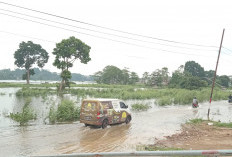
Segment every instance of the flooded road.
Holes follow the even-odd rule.
[[[86,127],[78,122],[67,124],[48,125],[44,124],[44,119],[49,109],[50,101],[52,99],[58,99],[54,97],[44,100],[41,98],[33,98],[32,106],[37,112],[39,118],[29,126],[23,127],[19,127],[17,123],[12,121],[8,118],[4,118],[4,114],[17,110],[19,110],[21,104],[23,104],[23,100],[17,98],[14,93],[19,89],[7,89],[7,92],[0,88],[0,92],[6,92],[6,95],[0,95],[0,100],[1,104],[0,109],[0,156],[19,156],[42,155],[50,155],[67,153],[90,152],[127,151],[134,151],[138,145],[151,144],[157,140],[180,131],[181,125],[192,118],[207,118],[208,107],[209,103],[201,103],[199,109],[193,109],[190,105],[182,106],[178,105],[161,107],[155,105],[154,100],[138,101],[125,101],[129,106],[133,103],[138,102],[149,102],[152,108],[147,111],[141,112],[132,112],[132,120],[130,124],[122,124],[109,126],[105,129],[90,127]],[[211,104],[211,118],[216,121],[228,122],[232,121],[232,105],[228,104],[227,101],[218,101]],[[72,97],[78,104],[79,99],[75,97]]]

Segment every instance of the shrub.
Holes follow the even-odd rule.
[[[57,121],[56,115],[57,117],[57,111],[55,109],[54,103],[50,108],[49,114],[48,119],[49,117],[49,121],[52,125],[53,124]]]
[[[60,122],[74,121],[79,119],[80,117],[80,108],[75,106],[75,104],[74,102],[70,100],[64,99],[64,101],[63,99],[59,105],[58,103],[58,107],[56,111],[54,106],[55,105],[51,106],[49,113],[49,122],[53,124],[57,121]]]
[[[26,125],[28,121],[36,119],[36,114],[34,114],[32,109],[29,106],[31,102],[31,100],[29,99],[27,99],[23,107],[23,109],[21,113],[10,113],[10,118],[15,121],[20,123],[20,127],[22,125]]]
[[[135,103],[137,104],[132,104],[132,110],[141,111],[145,111],[149,109],[150,108],[152,107],[147,104],[143,104]]]

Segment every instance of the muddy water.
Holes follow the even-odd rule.
[[[15,92],[19,89],[15,88],[10,88],[8,89],[0,89],[0,93],[6,93],[0,95],[0,156],[19,156],[44,155],[85,152],[97,152],[120,151],[134,151],[138,145],[151,144],[155,142],[156,140],[180,131],[180,125],[189,119],[194,118],[207,118],[208,103],[202,103],[198,109],[192,109],[190,105],[182,106],[179,105],[162,107],[154,105],[154,100],[138,101],[125,101],[129,106],[133,103],[137,102],[148,103],[153,107],[145,112],[132,112],[132,120],[129,125],[123,124],[110,126],[104,130],[99,128],[91,127],[86,127],[78,122],[68,124],[50,125],[45,124],[47,115],[50,107],[53,101],[60,101],[57,97],[53,96],[49,97],[45,100],[42,98],[32,98],[32,107],[36,112],[38,119],[26,127],[19,127],[18,124],[3,116],[13,112],[20,111],[25,101],[16,97]],[[210,117],[214,120],[219,120],[224,122],[228,122],[232,120],[232,106],[225,101],[218,101],[211,104],[211,113]],[[80,100],[74,96],[69,96],[69,98],[75,100],[79,104]]]

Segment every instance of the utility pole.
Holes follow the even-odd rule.
[[[213,91],[215,83],[217,70],[220,56],[222,44],[225,30],[224,28],[223,30],[220,46],[218,56],[215,70],[214,77],[212,85],[211,93],[210,98],[210,102],[208,110],[208,115],[207,116],[209,121],[210,108],[212,99]]]

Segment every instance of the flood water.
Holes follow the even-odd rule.
[[[109,126],[105,129],[90,127],[86,127],[78,122],[63,124],[49,125],[46,118],[48,114],[50,106],[55,102],[57,103],[61,100],[55,96],[49,96],[45,99],[40,97],[36,97],[32,98],[31,106],[37,114],[37,120],[30,123],[29,126],[20,127],[18,123],[4,117],[11,112],[17,112],[21,110],[25,100],[21,98],[16,98],[15,92],[21,88],[1,88],[0,93],[0,156],[20,156],[43,155],[51,155],[68,153],[89,152],[107,152],[112,151],[116,152],[127,151],[135,151],[139,145],[152,144],[156,141],[180,131],[181,125],[190,119],[195,118],[207,118],[208,107],[209,103],[201,103],[199,109],[194,109],[189,105],[181,106],[183,105],[167,106],[163,107],[154,105],[155,100],[137,101],[130,100],[125,102],[130,106],[132,104],[137,102],[148,103],[153,107],[147,111],[141,112],[132,112],[132,120],[130,124],[122,124]],[[211,104],[211,113],[210,118],[215,121],[230,122],[232,121],[232,105],[227,103],[227,101],[218,101]],[[81,99],[74,96],[66,95],[66,97],[75,101],[78,106],[80,104]]]

